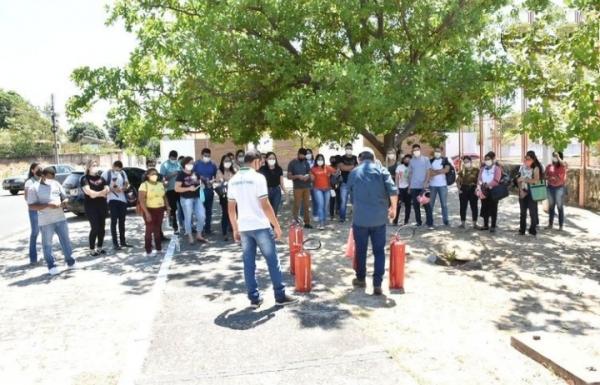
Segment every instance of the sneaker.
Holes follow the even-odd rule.
[[[67,270],[71,270],[78,269],[79,265],[75,262],[71,265],[67,265]]]
[[[283,298],[279,299],[276,300],[276,304],[280,306],[284,306],[294,304],[298,302],[300,300],[296,297],[292,296],[288,294],[286,294]]]
[[[320,226],[319,224],[318,230],[324,230],[325,228],[325,227],[322,223]]]
[[[155,257],[157,255],[157,251],[155,250],[151,251],[153,252],[147,253],[146,252],[146,257]]]
[[[382,295],[383,293],[382,288],[380,287],[374,287],[373,291],[373,295],[378,296]]]
[[[479,227],[478,229],[481,231],[487,231],[489,230],[489,226],[484,226],[486,225]]]
[[[560,225],[558,230],[561,231],[563,231],[563,227],[564,226]]]
[[[133,246],[127,243],[123,242],[121,243],[121,247],[128,248],[132,248]]]
[[[122,247],[119,245],[115,245],[114,244],[113,249],[117,251],[122,250]]]
[[[352,284],[354,287],[361,288],[365,288],[366,286],[366,282],[363,278],[363,280],[357,279],[359,278],[355,278],[352,280]]]
[[[428,226],[428,230],[435,230],[435,227],[433,226]]]
[[[106,255],[106,251],[104,249],[100,248],[98,251],[98,253],[102,255]]]
[[[90,256],[95,257],[100,255],[99,251],[95,250],[90,250]]]
[[[466,228],[465,223],[463,220],[460,225],[459,224],[458,228],[463,229],[465,229]]]
[[[48,272],[50,276],[54,276],[60,274],[60,272],[57,267],[50,268]]]
[[[259,299],[255,299],[251,300],[250,308],[257,309],[263,304],[264,300],[263,298],[257,298]]]

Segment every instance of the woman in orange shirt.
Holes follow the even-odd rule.
[[[329,204],[331,187],[330,182],[330,177],[339,171],[329,166],[325,165],[325,157],[320,153],[315,159],[315,163],[311,171],[311,178],[313,182],[314,196],[317,209],[317,215],[319,219],[319,229],[324,230],[327,216],[327,205]]]

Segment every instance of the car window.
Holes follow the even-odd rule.
[[[79,187],[81,177],[83,176],[83,173],[72,173],[67,177],[63,183],[63,187],[64,186],[68,188],[72,188]]]

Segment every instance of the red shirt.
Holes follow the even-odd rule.
[[[314,177],[314,188],[321,190],[327,190],[331,188],[330,183],[330,176],[336,173],[336,169],[329,166],[324,166],[323,168],[318,166],[314,166],[311,170],[311,172]]]
[[[561,187],[565,185],[566,179],[566,170],[567,172],[566,166],[560,165],[551,164],[546,167],[545,174],[549,185],[555,187]]]

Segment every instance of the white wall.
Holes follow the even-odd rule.
[[[175,150],[178,152],[179,156],[195,156],[195,143],[194,139],[181,139],[179,140],[161,140],[160,145],[160,161],[164,161],[168,159],[168,155],[170,151]]]

